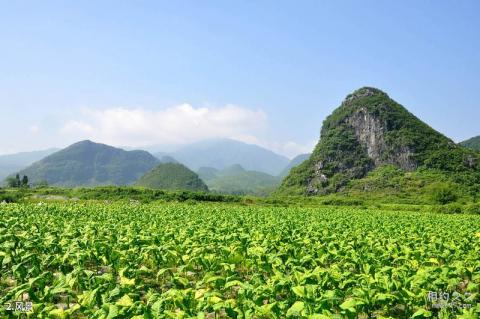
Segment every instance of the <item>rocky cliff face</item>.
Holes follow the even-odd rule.
[[[389,152],[390,149],[385,141],[385,136],[388,126],[386,120],[380,119],[377,115],[370,113],[366,107],[362,107],[345,119],[346,124],[350,126],[354,131],[359,143],[365,148],[367,155],[373,162],[376,167],[385,164],[394,164],[405,170],[410,171],[417,168],[417,163],[412,159],[413,152],[408,145],[402,145],[392,152]]]
[[[446,163],[440,158],[454,154],[458,157],[462,157],[464,162],[471,162],[471,155],[459,152],[459,148],[449,139],[431,128],[390,98],[387,94],[377,89],[365,87],[358,90],[347,96],[340,106],[324,121],[321,133],[320,141],[310,159],[292,171],[282,184],[281,189],[302,189],[304,193],[312,195],[338,191],[343,189],[347,185],[349,180],[362,178],[370,171],[382,165],[391,164],[405,171],[412,171],[422,166],[438,169],[451,170],[450,162]],[[472,169],[471,165],[458,163],[454,166],[461,169]]]

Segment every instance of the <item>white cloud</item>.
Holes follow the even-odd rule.
[[[83,109],[81,118],[67,121],[61,129],[62,136],[65,140],[76,141],[83,139],[90,139],[94,141],[116,146],[145,147],[159,145],[174,145],[185,144],[211,138],[230,138],[252,144],[256,144],[291,158],[299,154],[308,153],[312,151],[317,141],[311,141],[305,144],[289,141],[284,142],[268,140],[262,137],[268,129],[268,119],[266,113],[261,110],[253,110],[233,105],[228,105],[221,107],[194,107],[189,104],[182,104],[160,110],[150,110],[142,108],[133,108],[121,107],[104,109],[100,110],[91,108]]]
[[[33,134],[35,134],[39,132],[40,131],[40,127],[37,125],[33,125],[29,127],[29,131]]]
[[[114,108],[98,110],[88,108],[83,110],[83,119],[69,121],[62,127],[61,132],[73,138],[83,139],[87,138],[96,141],[119,146],[136,146],[136,147],[167,144],[183,144],[210,138],[231,138],[246,141],[256,140],[256,136],[264,131],[267,125],[267,116],[262,110],[255,111],[232,105],[217,108],[211,107],[202,107],[196,108],[188,104],[183,104],[161,110],[155,111],[138,108]]]

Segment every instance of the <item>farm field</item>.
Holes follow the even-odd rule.
[[[480,318],[480,215],[446,215],[412,212],[393,212],[344,207],[338,208],[267,207],[212,203],[195,203],[139,204],[83,202],[59,203],[42,204],[14,204],[0,205],[0,304],[32,303],[33,309],[29,312],[0,309],[0,318],[202,318]]]

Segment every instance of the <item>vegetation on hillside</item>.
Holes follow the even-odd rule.
[[[239,141],[228,139],[213,139],[199,142],[188,145],[172,153],[171,156],[194,171],[196,171],[201,167],[211,167],[221,170],[233,165],[238,164],[247,170],[252,170],[262,172],[273,175],[277,175],[289,162],[288,158],[277,154],[269,150],[256,145],[243,143]]]
[[[298,166],[308,159],[309,158],[311,154],[300,154],[291,160],[289,163],[282,171],[278,176],[282,178],[286,177],[290,172],[293,168]]]
[[[127,151],[102,144],[95,143],[90,141],[83,141],[74,144],[62,150],[50,155],[19,172],[19,174],[28,176],[32,185],[42,182],[47,182],[49,185],[70,187],[81,186],[112,185],[128,185],[133,183],[141,176],[156,165],[159,161],[146,151]]]
[[[460,145],[475,150],[480,151],[480,136],[478,136],[462,142],[461,141]]]
[[[473,193],[480,182],[480,153],[459,146],[421,121],[399,104],[389,98],[387,94],[379,90],[370,88],[363,88],[348,96],[341,106],[334,111],[323,123],[320,140],[310,158],[298,167],[294,168],[283,182],[279,194],[303,194],[308,193],[307,187],[312,186],[318,189],[318,193],[322,194],[347,191],[351,181],[363,178],[377,166],[367,152],[364,145],[360,142],[352,123],[354,116],[360,112],[365,112],[373,117],[385,126],[383,136],[384,145],[378,145],[384,148],[376,161],[381,163],[399,165],[395,162],[402,159],[413,167],[403,173],[413,170],[423,171],[430,170],[450,175],[450,180],[467,189],[464,191]]]
[[[25,152],[18,153],[5,155],[0,155],[0,185],[3,180],[9,176],[11,176],[35,162],[40,160],[58,150],[56,149],[48,149],[48,150]]]
[[[182,164],[169,162],[171,163],[162,163],[157,166],[140,178],[138,180],[135,185],[154,189],[177,190],[207,191],[208,191],[208,188],[203,181],[199,178],[197,174],[190,170]]]
[[[205,182],[207,182],[215,178],[220,170],[217,169],[212,167],[200,167],[197,171],[198,176]]]
[[[237,164],[226,168],[222,170],[217,170],[213,168],[203,168],[199,169],[198,173],[206,183],[211,191],[225,194],[242,195],[250,195],[265,196],[273,192],[280,183],[280,178],[262,172],[245,170],[243,167]]]
[[[201,191],[194,191],[180,190],[176,191],[127,186],[101,186],[89,188],[61,188],[53,187],[31,188],[0,189],[0,203],[36,203],[65,201],[69,202],[84,201],[117,202],[139,202],[143,203],[160,202],[238,202],[246,201],[253,202],[253,199],[245,198],[239,196],[227,195]]]
[[[17,175],[14,177],[13,176],[9,177],[5,180],[7,187],[14,188],[28,188],[29,186],[29,181],[28,176],[24,175],[21,179],[19,174],[15,174]]]

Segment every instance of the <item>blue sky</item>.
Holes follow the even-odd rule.
[[[188,143],[202,138],[231,137],[262,145],[289,156],[309,150],[318,138],[322,121],[352,91],[362,86],[374,86],[383,90],[431,126],[457,141],[480,134],[480,80],[480,2],[476,1],[71,1],[0,1],[0,128],[3,137],[0,143],[0,154],[62,146],[87,138],[116,145],[143,147]]]

